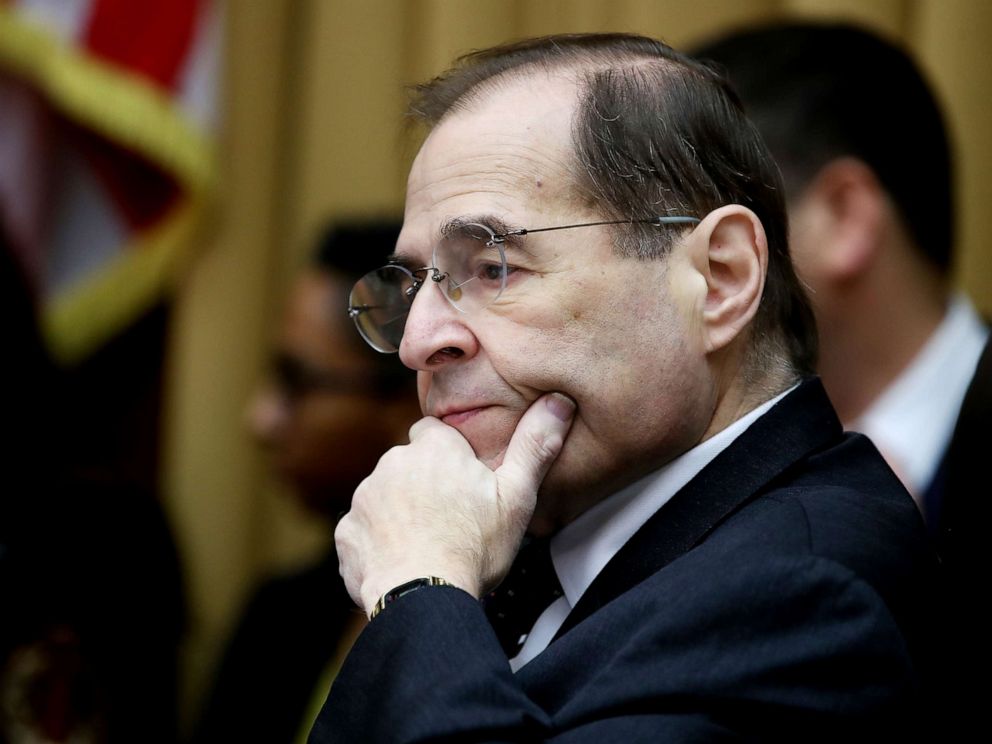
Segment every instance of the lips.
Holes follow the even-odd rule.
[[[491,469],[499,466],[511,437],[520,414],[515,413],[516,407],[510,407],[503,403],[488,399],[483,402],[478,399],[463,398],[457,403],[447,402],[428,410],[437,418],[460,433],[472,448],[477,458]]]
[[[443,412],[439,412],[437,417],[446,424],[450,426],[455,427],[467,421],[479,413],[492,406],[486,404],[479,405],[463,406],[455,408],[446,408]]]

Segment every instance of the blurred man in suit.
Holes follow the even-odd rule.
[[[797,270],[809,286],[823,341],[818,368],[828,393],[847,427],[868,434],[917,500],[942,561],[945,595],[940,608],[953,627],[945,654],[950,669],[942,688],[958,709],[944,724],[965,726],[981,710],[977,692],[965,673],[991,619],[975,587],[985,580],[988,559],[983,548],[989,517],[983,486],[992,414],[992,356],[987,329],[964,294],[954,292],[949,278],[954,249],[954,192],[950,146],[937,101],[909,55],[868,31],[850,26],[789,23],[741,31],[702,46],[694,53],[725,68],[783,172],[791,223],[791,238]]]
[[[340,513],[347,510],[352,492],[390,446],[406,441],[406,431],[419,416],[412,373],[395,359],[377,354],[358,340],[345,314],[350,286],[372,265],[392,252],[400,226],[391,222],[374,221],[338,224],[325,233],[311,263],[292,283],[274,345],[268,382],[257,391],[248,409],[249,429],[271,457],[273,467],[309,514],[332,527]],[[339,577],[337,556],[332,549],[311,567],[266,581],[252,596],[226,652],[196,736],[196,741],[250,740],[289,744],[308,731],[316,712],[309,703],[314,696],[319,707],[334,674],[337,657],[346,651],[366,619],[354,611]]]
[[[950,147],[939,107],[918,68],[904,51],[868,32],[851,26],[790,23],[739,32],[700,47],[695,55],[716,62],[727,72],[783,172],[791,223],[791,242],[798,273],[808,285],[821,333],[820,376],[845,426],[869,435],[916,499],[933,533],[947,540],[944,505],[962,494],[948,494],[948,448],[965,394],[972,381],[982,384],[975,368],[988,342],[988,331],[965,296],[952,290],[950,275],[954,244],[954,193]],[[992,386],[987,366],[984,386]]]

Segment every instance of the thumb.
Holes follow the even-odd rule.
[[[535,401],[519,421],[507,448],[502,464],[495,472],[500,494],[505,499],[516,500],[528,494],[533,498],[545,476],[562,449],[565,437],[571,426],[576,406],[573,400],[560,393],[550,393]]]

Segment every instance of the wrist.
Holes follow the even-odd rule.
[[[478,587],[478,582],[469,581],[459,572],[442,568],[426,569],[393,571],[387,574],[364,583],[361,590],[362,608],[369,617],[382,597],[395,591],[406,584],[424,579],[437,578],[444,582],[442,585],[454,587],[467,592],[477,599],[482,596],[481,592]]]
[[[374,619],[389,605],[406,595],[425,588],[444,586],[453,586],[449,581],[436,576],[419,577],[404,583],[384,593],[378,600],[369,614],[369,620]]]

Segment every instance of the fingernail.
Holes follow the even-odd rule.
[[[574,413],[576,406],[575,402],[567,396],[556,392],[546,398],[546,403],[547,407],[555,417],[565,422],[570,421]]]

